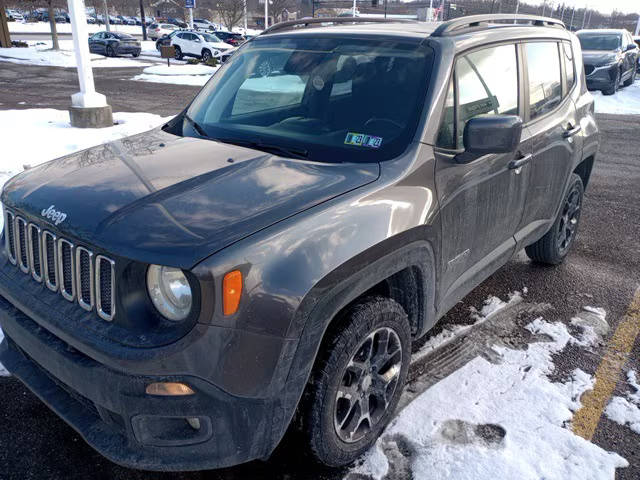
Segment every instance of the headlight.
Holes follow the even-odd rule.
[[[190,285],[184,273],[180,269],[169,267],[156,265],[152,265],[148,268],[147,275],[147,287],[149,294],[156,309],[166,318],[173,321],[183,321],[189,314],[192,307],[192,293]]]

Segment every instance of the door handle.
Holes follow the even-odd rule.
[[[577,127],[571,128],[568,129],[563,132],[563,138],[569,138],[577,134],[581,131],[581,127],[579,124]]]
[[[520,158],[512,160],[508,165],[509,170],[510,169],[518,169],[529,162],[532,158],[532,154],[529,154],[525,155],[520,157]]]

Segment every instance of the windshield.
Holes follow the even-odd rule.
[[[239,49],[199,93],[186,114],[198,125],[185,122],[185,132],[233,143],[246,144],[259,149],[262,144],[298,152],[298,156],[325,162],[377,161],[388,159],[404,151],[416,130],[433,61],[433,50],[415,41],[401,40],[331,37],[278,37],[257,38]]]
[[[614,34],[589,34],[585,35],[583,34],[578,36],[581,46],[583,50],[605,50],[610,51],[615,50],[621,46],[621,36]]]
[[[215,43],[219,43],[221,42],[219,38],[213,35],[209,34],[201,34],[205,41],[208,42]]]

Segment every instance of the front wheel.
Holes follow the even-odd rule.
[[[636,69],[633,69],[633,71],[630,77],[625,81],[623,85],[626,87],[630,86],[635,82],[637,73]]]
[[[202,60],[203,63],[207,63],[212,57],[212,56],[211,52],[207,49],[204,49],[201,56]]]
[[[572,174],[569,189],[564,198],[563,203],[557,218],[550,230],[539,240],[533,244],[525,248],[526,254],[533,260],[537,262],[553,265],[560,264],[564,259],[568,253],[576,237],[580,218],[584,189],[581,177],[576,174]]]
[[[115,51],[112,46],[107,46],[106,51],[106,56],[109,57],[115,57],[116,55]]]
[[[619,69],[616,75],[616,77],[612,85],[607,89],[601,92],[605,95],[611,95],[615,94],[618,90],[620,85],[621,79],[621,74]]]
[[[347,308],[324,343],[324,348],[319,354],[303,403],[303,430],[308,439],[307,443],[315,459],[329,466],[336,467],[350,464],[371,447],[390,420],[398,404],[406,379],[411,357],[411,333],[407,315],[401,306],[392,299],[377,296],[366,298]]]
[[[174,54],[174,58],[177,60],[181,60],[183,57],[180,47],[176,46],[174,46],[175,51]]]

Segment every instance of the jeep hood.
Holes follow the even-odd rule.
[[[116,255],[151,263],[187,268],[228,245],[284,219],[377,179],[379,174],[379,164],[330,164],[288,159],[250,149],[203,139],[177,137],[157,129],[149,132],[91,148],[44,164],[16,176],[5,185],[1,200],[41,226],[82,241]],[[67,217],[55,224],[61,217],[45,218],[41,214],[51,207]]]

